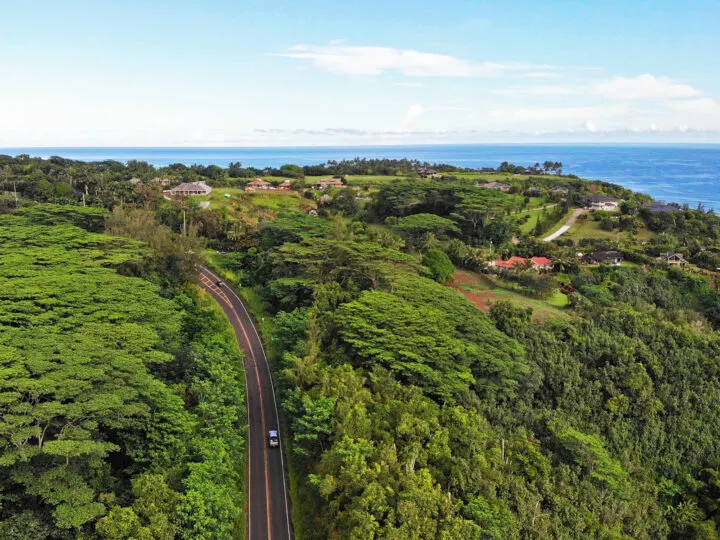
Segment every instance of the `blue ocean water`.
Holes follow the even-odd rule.
[[[572,145],[564,144],[542,145],[513,144],[495,145],[478,145],[367,146],[351,147],[274,147],[252,148],[99,148],[0,148],[0,154],[16,155],[23,154],[45,157],[55,155],[73,159],[93,161],[111,159],[123,162],[133,159],[146,161],[157,166],[179,163],[227,166],[229,162],[240,161],[243,165],[257,167],[278,167],[287,163],[306,165],[357,157],[372,158],[412,158],[424,161],[476,168],[497,166],[504,161],[526,166],[547,160],[563,162],[565,172],[585,178],[609,181],[648,194],[661,201],[687,203],[694,207],[701,203],[706,207],[720,211],[720,145],[707,144],[687,145]]]

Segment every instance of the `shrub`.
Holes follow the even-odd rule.
[[[455,270],[455,267],[447,254],[441,251],[429,251],[423,256],[422,263],[425,266],[429,269],[433,279],[438,282],[443,283],[451,279]]]

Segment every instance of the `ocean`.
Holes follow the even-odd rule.
[[[229,162],[240,161],[244,166],[263,167],[278,167],[287,163],[306,165],[358,157],[369,158],[408,158],[437,163],[446,163],[470,168],[496,167],[503,161],[525,166],[548,160],[562,162],[565,174],[575,174],[583,178],[608,181],[648,194],[661,201],[686,203],[694,207],[699,204],[720,211],[720,144],[668,145],[578,145],[560,144],[546,145],[514,144],[484,145],[435,145],[328,147],[199,148],[100,147],[86,148],[0,148],[0,154],[12,155],[25,154],[43,157],[56,156],[89,161],[110,159],[125,162],[132,159],[146,161],[158,167],[174,163],[228,166]]]

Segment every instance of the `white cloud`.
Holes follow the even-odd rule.
[[[593,133],[598,131],[598,130],[595,124],[589,121],[585,121],[585,130],[588,132]]]
[[[697,99],[670,101],[666,103],[667,106],[677,111],[711,115],[720,115],[720,104],[711,98],[699,98]]]
[[[425,108],[418,104],[412,104],[409,108],[404,118],[403,123],[403,129],[405,130],[409,129],[414,122],[425,113]]]
[[[675,81],[667,77],[658,77],[648,74],[643,74],[633,78],[617,77],[610,79],[583,83],[570,81],[565,85],[527,85],[495,90],[494,93],[509,95],[564,95],[593,96],[613,100],[634,101],[667,100],[686,99],[700,96],[701,92],[690,85]]]
[[[489,111],[489,116],[496,120],[511,122],[534,122],[583,121],[587,121],[619,116],[625,111],[624,107],[617,105],[609,106],[585,107],[540,107],[508,108],[496,109]]]
[[[543,71],[529,71],[523,75],[529,78],[553,78],[559,76],[559,72]]]
[[[571,94],[575,91],[568,87],[556,85],[545,85],[541,86],[517,86],[494,90],[491,92],[498,94],[518,96],[539,95],[567,95]]]
[[[406,76],[421,77],[491,77],[510,73],[521,74],[538,70],[554,70],[552,66],[507,62],[474,62],[447,55],[410,50],[385,47],[359,46],[323,46],[297,45],[284,52],[273,55],[295,59],[310,60],[318,67],[330,71],[360,75],[378,75],[389,72],[398,72]]]
[[[408,87],[423,87],[426,85],[420,82],[397,82],[392,84],[395,86]]]
[[[648,74],[643,74],[633,78],[617,77],[610,80],[591,84],[589,88],[591,93],[610,99],[632,100],[653,99],[666,99],[689,98],[697,96],[702,93],[690,85],[673,80],[667,77],[658,77]]]

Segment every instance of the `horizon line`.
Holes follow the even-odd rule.
[[[343,148],[416,147],[477,146],[720,146],[720,141],[594,141],[572,142],[557,141],[537,142],[489,142],[455,143],[446,142],[438,143],[403,143],[351,144],[282,144],[238,146],[228,145],[215,146],[202,144],[198,145],[50,145],[20,145],[0,146],[0,150],[24,150],[59,149],[160,149],[164,150],[201,149],[253,149],[308,148]]]

